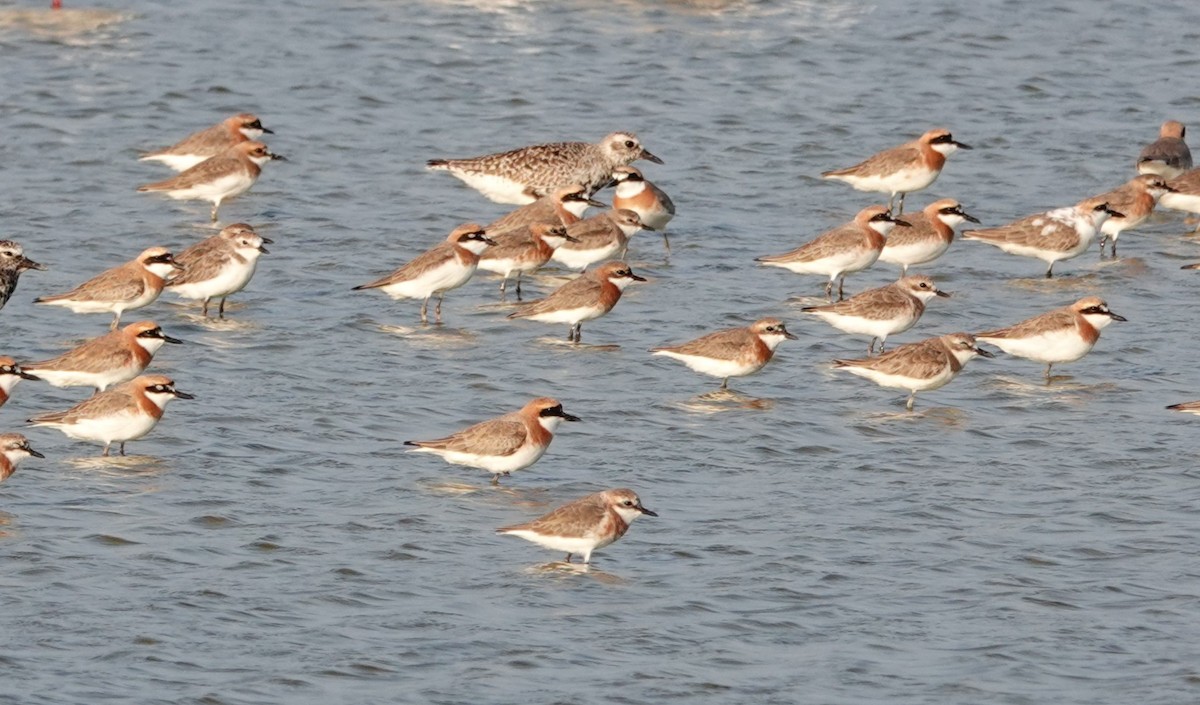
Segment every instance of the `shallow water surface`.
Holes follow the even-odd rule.
[[[1094,352],[1045,385],[1039,363],[1007,357],[973,360],[960,377],[904,413],[904,395],[832,369],[832,359],[861,356],[866,344],[799,313],[825,282],[753,264],[756,256],[790,250],[878,199],[817,177],[943,124],[975,150],[953,154],[941,178],[907,206],[955,196],[988,227],[1110,189],[1131,177],[1133,159],[1166,118],[1197,125],[1195,4],[872,2],[281,2],[105,3],[121,20],[49,33],[1,20],[3,157],[0,229],[50,270],[26,273],[6,309],[2,353],[37,360],[103,331],[109,319],[31,305],[33,297],[61,291],[155,243],[180,248],[212,233],[207,207],[134,192],[167,172],[136,157],[237,111],[256,111],[275,132],[269,145],[291,161],[269,164],[255,189],[222,207],[223,223],[247,221],[276,241],[222,322],[167,297],[126,319],[153,318],[186,344],[161,350],[154,365],[198,399],[172,404],[158,428],[120,459],[42,428],[27,433],[46,460],[29,459],[0,490],[0,703],[604,703],[1182,703],[1198,699],[1197,419],[1162,407],[1200,397],[1194,350],[1200,277],[1178,268],[1200,257],[1182,217],[1165,212],[1120,240],[1121,259],[1101,262],[1094,250],[1041,279],[1042,263],[957,241],[943,260],[921,268],[955,297],[931,302],[923,320],[889,346],[951,331],[995,328],[1094,294],[1130,321],[1107,328]],[[616,129],[634,130],[665,165],[640,165],[678,204],[669,260],[657,234],[637,235],[628,258],[649,283],[632,285],[611,315],[583,326],[583,346],[565,346],[566,327],[506,320],[497,280],[485,275],[445,297],[443,326],[420,326],[418,305],[350,288],[389,271],[467,221],[488,222],[506,212],[423,162],[563,139],[594,139]],[[565,425],[541,462],[492,488],[485,473],[404,452],[403,441],[440,435],[551,394],[584,422]],[[659,517],[641,519],[584,572],[537,546],[492,532],[595,490],[629,485]],[[767,315],[782,316],[796,335],[764,371],[714,395],[719,383],[646,351]],[[24,381],[0,413],[0,430],[17,430],[32,413],[69,407],[83,394]],[[897,272],[883,265],[849,277],[848,292],[886,284]],[[557,271],[527,281],[527,299],[553,289]]]

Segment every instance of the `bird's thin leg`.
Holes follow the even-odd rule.
[[[494,474],[492,476],[491,483],[494,487],[499,485],[499,476],[498,474]]]
[[[573,554],[569,553],[568,553],[565,559],[566,564],[567,563],[572,563],[571,559]]]
[[[500,291],[502,295],[502,300],[506,292],[507,280],[507,275],[502,280],[500,287]]]
[[[220,201],[215,201],[211,211],[211,221],[215,223],[218,221],[218,213]]]
[[[896,195],[894,192],[890,196],[888,204],[888,210],[889,214],[893,214],[894,203]]]
[[[1117,254],[1117,238],[1115,235],[1112,239],[1111,250],[1111,258],[1116,260]]]
[[[516,286],[516,290],[517,300],[521,302],[521,283],[522,273],[519,269],[517,273]]]
[[[1052,272],[1053,262],[1051,262],[1048,267],[1045,276],[1045,278],[1049,279],[1053,277]]]
[[[728,388],[728,377],[725,377],[720,388],[723,390],[727,390]]]
[[[117,311],[113,320],[110,326],[110,330],[115,330],[119,324],[121,315],[121,311]]]
[[[1051,379],[1051,373],[1052,363],[1048,363],[1045,372],[1045,377],[1048,385]]]
[[[668,236],[664,230],[663,236],[665,251],[667,256],[670,256],[671,250]]]
[[[916,393],[915,390],[911,392],[906,404],[906,410],[910,412],[913,410],[915,401],[915,395]]]
[[[873,337],[870,342],[868,348],[868,356],[872,355],[874,351],[875,344],[878,339],[877,337]]]
[[[902,264],[902,269],[901,278],[905,277],[907,272],[908,264]]]
[[[444,293],[440,293],[435,309],[435,323],[441,323],[441,312],[442,302],[444,298]]]
[[[102,457],[109,457],[111,441],[105,443],[102,453]]]
[[[124,457],[126,454],[125,445],[125,441],[120,442],[120,455]]]
[[[225,316],[225,311],[226,297],[222,297],[219,306],[218,317],[223,320]]]
[[[426,297],[422,305],[420,313],[421,317],[421,321],[423,324],[428,322],[427,319],[427,308],[430,297]]]
[[[904,202],[906,194],[901,192],[898,205],[898,211],[894,214],[897,216],[902,215],[904,207]]]
[[[832,302],[832,291],[834,280],[832,277],[825,288],[825,292],[827,299],[827,301]]]
[[[203,301],[202,306],[202,316],[206,318],[208,317],[208,306],[210,301],[210,297],[206,297]]]
[[[844,280],[846,276],[842,275],[839,280],[838,292],[839,296],[838,300],[841,301],[844,299]]]

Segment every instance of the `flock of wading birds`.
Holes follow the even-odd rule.
[[[455,228],[446,240],[384,277],[354,289],[379,289],[395,299],[422,299],[421,320],[427,322],[428,301],[436,294],[435,320],[440,323],[442,298],[482,269],[501,275],[502,294],[513,277],[519,301],[522,277],[553,261],[582,273],[542,299],[521,305],[508,318],[569,325],[568,341],[579,343],[582,324],[611,312],[628,284],[644,281],[622,259],[632,236],[641,230],[663,231],[676,213],[669,196],[629,164],[642,159],[662,164],[632,133],[615,132],[596,143],[573,142],[536,145],[473,158],[430,160],[428,169],[447,171],[495,202],[521,206],[486,227],[472,222]],[[844,332],[870,338],[866,358],[834,361],[835,366],[884,386],[910,391],[906,406],[911,412],[916,393],[947,385],[975,355],[994,356],[977,345],[979,341],[1045,364],[1047,382],[1054,364],[1078,360],[1091,350],[1105,325],[1123,319],[1095,296],[1010,326],[977,334],[953,333],[884,351],[886,337],[913,328],[931,297],[946,296],[927,275],[907,276],[908,267],[934,261],[948,250],[958,225],[978,222],[954,199],[941,199],[906,217],[904,195],[927,188],[937,179],[950,153],[971,147],[956,141],[947,129],[932,129],[911,142],[877,153],[855,166],[822,174],[861,191],[889,194],[889,203],[866,207],[851,220],[786,253],[758,258],[761,264],[826,277],[827,304],[802,309]],[[77,313],[113,312],[112,330],[53,359],[27,363],[0,356],[0,406],[20,379],[42,380],[59,387],[92,386],[97,393],[66,411],[37,415],[29,423],[59,429],[69,437],[111,445],[141,438],[155,426],[169,400],[192,398],[163,375],[141,375],[163,343],[180,343],[150,320],[117,327],[122,313],[151,304],[165,288],[186,299],[201,300],[205,317],[211,300],[220,299],[218,315],[224,316],[226,297],[246,287],[269,240],[239,222],[177,254],[156,246],[62,294],[38,297],[34,303],[63,306]],[[1109,241],[1114,258],[1119,234],[1146,221],[1156,205],[1200,214],[1200,169],[1194,169],[1183,125],[1170,120],[1136,159],[1137,176],[1112,191],[995,228],[964,231],[963,237],[1046,262],[1048,278],[1056,262],[1080,256],[1099,237],[1102,258]],[[281,159],[257,139],[270,131],[252,114],[238,114],[141,159],[160,162],[181,173],[137,189],[178,199],[210,201],[214,223],[222,202],[246,192],[256,182],[266,161]],[[498,477],[530,466],[545,453],[561,421],[579,421],[554,398],[537,398],[516,411],[435,440],[408,442],[416,451],[437,454],[450,463],[480,468]],[[590,561],[591,552],[620,538],[638,515],[654,515],[629,488],[592,493],[531,522],[498,529]],[[718,331],[683,344],[651,350],[723,381],[760,371],[784,339],[796,339],[779,319],[765,318],[745,327]],[[22,271],[45,268],[25,256],[19,243],[4,240],[0,244],[0,308],[8,300]],[[844,276],[866,269],[879,260],[901,266],[900,280],[843,299]],[[42,457],[20,433],[0,434],[0,482],[27,456]],[[611,209],[584,219],[588,206],[605,207],[593,195],[615,185]],[[1169,407],[1200,414],[1200,401]]]

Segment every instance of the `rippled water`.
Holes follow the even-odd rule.
[[[15,703],[743,702],[748,703],[1187,703],[1200,697],[1197,422],[1162,406],[1200,397],[1194,354],[1200,277],[1178,268],[1200,256],[1180,217],[1166,214],[1121,240],[1122,259],[1100,262],[1095,252],[1056,267],[1063,277],[1044,282],[1040,263],[964,242],[926,271],[956,294],[896,341],[1003,325],[1095,293],[1130,321],[1107,328],[1095,351],[1047,388],[1036,362],[976,359],[951,386],[919,397],[916,413],[903,414],[903,396],[830,369],[832,358],[860,354],[866,343],[803,319],[791,298],[819,295],[821,279],[754,267],[754,256],[783,251],[848,218],[872,198],[816,176],[943,124],[976,150],[954,155],[941,179],[909,207],[953,195],[990,226],[1121,184],[1138,150],[1168,117],[1198,124],[1196,3],[714,2],[195,2],[132,5],[100,30],[42,30],[0,13],[1,229],[51,270],[28,273],[4,312],[3,353],[34,360],[103,330],[108,319],[31,306],[33,296],[60,291],[154,243],[179,248],[211,233],[206,208],[133,192],[165,172],[134,157],[239,110],[258,111],[290,163],[271,163],[253,192],[224,206],[223,218],[251,222],[277,242],[223,324],[165,299],[142,311],[189,344],[163,350],[155,364],[198,400],[171,405],[162,424],[124,459],[97,460],[98,449],[38,428],[28,433],[47,460],[29,460],[0,490],[0,701]],[[650,282],[630,289],[611,316],[585,326],[582,350],[560,344],[564,328],[505,320],[494,280],[485,277],[446,297],[444,327],[418,327],[417,304],[349,290],[403,262],[465,220],[489,221],[505,211],[422,162],[556,139],[592,139],[629,128],[668,163],[645,170],[678,204],[669,263],[656,236],[638,235],[629,257]],[[403,452],[402,441],[446,432],[552,394],[586,422],[565,427],[542,462],[492,489],[484,474]],[[559,556],[492,530],[600,488],[632,486],[661,517],[641,520],[583,574],[546,566]],[[710,399],[717,383],[644,351],[768,314],[784,316],[799,335],[762,374],[735,382],[741,397]],[[81,394],[25,382],[0,412],[0,430],[16,430],[31,413],[67,407]],[[852,291],[889,282],[895,270],[882,266],[849,278]]]

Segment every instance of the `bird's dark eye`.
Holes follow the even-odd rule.
[[[928,288],[928,284],[924,282],[922,282],[919,284],[920,288],[926,289]]]
[[[624,144],[626,148],[632,148],[635,146],[635,142],[631,140],[626,140]]]
[[[623,504],[628,507],[633,506],[633,502],[630,500],[624,500]]]

